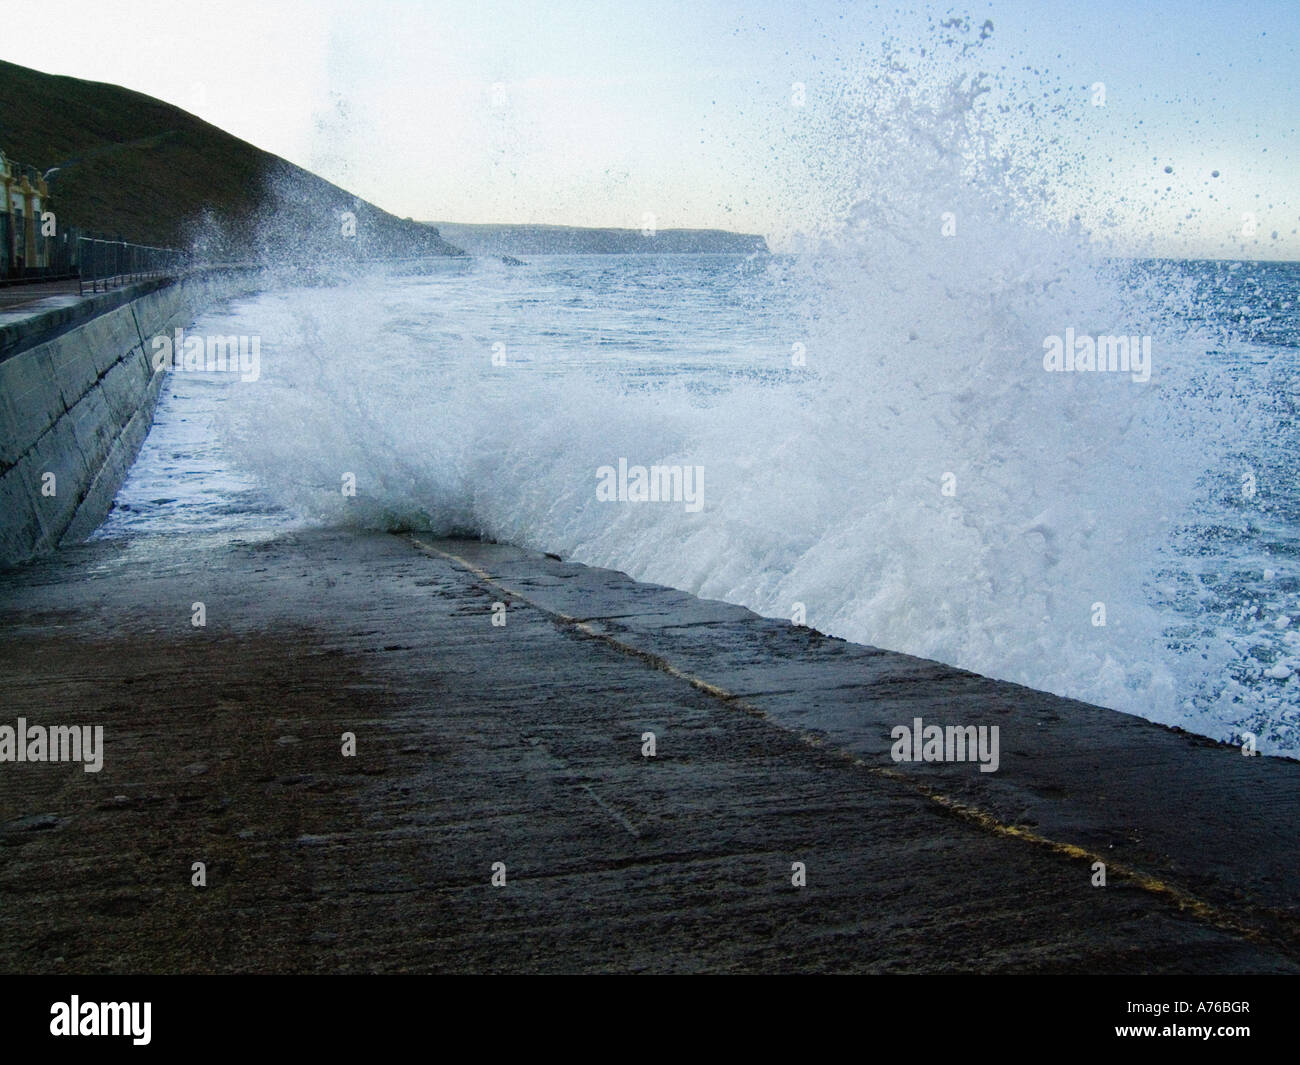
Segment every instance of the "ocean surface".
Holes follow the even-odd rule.
[[[256,338],[257,380],[227,372],[169,373],[151,433],[98,538],[142,535],[252,537],[300,527],[426,528],[511,542],[806,623],[829,634],[930,658],[1238,743],[1249,731],[1262,752],[1300,757],[1300,264],[1115,260],[1097,255],[1079,234],[1008,226],[974,240],[944,235],[937,223],[881,238],[879,226],[798,254],[769,256],[535,256],[518,268],[487,260],[432,263],[423,274],[372,273],[323,287],[278,286],[207,313],[188,333]],[[1045,370],[1045,349],[1065,335],[1148,337],[1151,373]],[[624,464],[702,470],[701,504],[602,499],[600,469]]]

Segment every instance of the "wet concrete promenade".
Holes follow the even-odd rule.
[[[897,654],[854,645],[731,606],[505,546],[413,536],[322,531],[266,537],[148,538],[90,543],[0,574],[0,724],[103,726],[102,770],[88,774],[80,763],[0,762],[0,968],[10,972],[728,971],[1293,972],[1300,970],[1300,763],[1257,757],[1130,717]],[[890,731],[919,717],[928,723],[1000,727],[999,771],[981,774],[977,763],[895,763]],[[1107,863],[1107,886],[1093,887],[1095,861]]]

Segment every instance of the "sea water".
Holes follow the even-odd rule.
[[[1084,297],[1076,277],[1051,286],[1007,276],[993,299],[969,280],[962,308],[908,308],[908,285],[881,286],[841,253],[810,262],[795,256],[538,256],[516,269],[485,261],[449,263],[420,276],[369,275],[335,287],[276,288],[204,315],[190,334],[260,337],[261,375],[169,373],[152,432],[99,536],[254,532],[314,525],[430,530],[504,540],[806,623],[833,635],[930,658],[1232,741],[1251,731],[1264,752],[1300,754],[1300,493],[1295,462],[1300,391],[1300,268],[1291,264],[1093,261]],[[1119,372],[1045,372],[1044,338],[1064,331],[1154,334],[1149,382]],[[700,468],[702,505],[601,499],[599,470],[620,464]]]
[[[1300,756],[1300,425],[1300,265],[1118,257],[1110,229],[1088,230],[1073,210],[1084,191],[1067,180],[1099,119],[1087,96],[1038,75],[986,77],[973,39],[893,51],[844,66],[843,84],[772,133],[788,194],[791,215],[819,196],[823,221],[764,256],[529,256],[522,267],[491,260],[447,260],[403,273],[375,268],[328,287],[269,282],[262,293],[205,314],[190,334],[258,339],[258,376],[171,372],[151,435],[99,536],[261,534],[303,525],[431,530],[516,543],[794,620],[844,638],[929,658],[1235,742],[1253,734],[1260,752]],[[672,477],[689,474],[695,506],[674,497]],[[1148,214],[1153,230],[1168,216],[1157,196]],[[668,491],[643,500],[641,476]]]

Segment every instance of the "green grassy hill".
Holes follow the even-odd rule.
[[[117,86],[48,74],[0,61],[0,147],[10,159],[45,170],[59,168],[50,178],[51,200],[61,228],[79,226],[98,235],[169,247],[199,250],[213,258],[261,256],[299,260],[339,254],[379,257],[460,253],[426,225],[398,219],[317,176],[233,136],[172,105]],[[340,212],[356,215],[356,240],[342,240]]]

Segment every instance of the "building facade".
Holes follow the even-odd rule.
[[[0,150],[0,190],[4,196],[0,207],[0,277],[18,277],[43,271],[49,267],[50,242],[42,231],[42,213],[48,210],[49,188],[39,171],[11,160]]]

